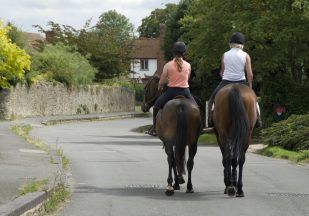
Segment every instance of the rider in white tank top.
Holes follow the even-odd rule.
[[[237,81],[244,80],[246,79],[245,74],[245,69],[246,59],[247,53],[242,50],[243,49],[235,48],[231,48],[230,50],[224,53],[223,61],[225,66],[222,79],[224,80],[233,81]]]

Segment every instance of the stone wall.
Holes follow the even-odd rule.
[[[0,93],[0,119],[9,119],[13,117],[47,116],[52,115],[68,115],[77,114],[100,113],[123,112],[129,112],[134,111],[134,91],[119,87],[109,87],[97,85],[72,88],[68,88],[63,85],[56,85],[41,83],[28,87],[25,85],[18,85],[8,90],[2,90]]]

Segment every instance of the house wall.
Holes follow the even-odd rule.
[[[145,78],[145,75],[150,76],[151,76],[156,72],[157,68],[157,59],[148,59],[148,66],[149,70],[141,70],[140,59],[133,59],[135,60],[131,60],[131,71],[137,72],[137,74],[134,74],[134,77],[131,73],[131,78],[137,78],[140,76],[141,78]]]
[[[70,115],[77,114],[100,113],[123,112],[133,112],[135,107],[134,91],[119,87],[109,87],[97,85],[85,86],[77,88],[68,88],[63,85],[55,85],[44,83],[39,83],[30,87],[18,84],[16,87],[12,87],[8,90],[4,90],[0,91],[0,119],[9,119],[13,117],[45,116],[52,115]]]

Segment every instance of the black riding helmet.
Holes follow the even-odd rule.
[[[243,34],[239,32],[234,32],[236,33],[233,33],[230,39],[230,43],[243,44],[245,43],[245,38]]]
[[[184,42],[178,41],[179,42],[175,42],[173,46],[173,54],[176,55],[184,55],[184,52],[185,54],[187,48]]]

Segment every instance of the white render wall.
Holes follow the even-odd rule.
[[[156,72],[157,68],[157,59],[148,59],[148,70],[141,70],[140,59],[133,59],[135,60],[131,60],[131,71],[137,72],[138,73],[133,75],[135,76],[133,77],[132,73],[131,76],[130,74],[131,78],[145,78],[145,73],[147,76],[151,76]]]

